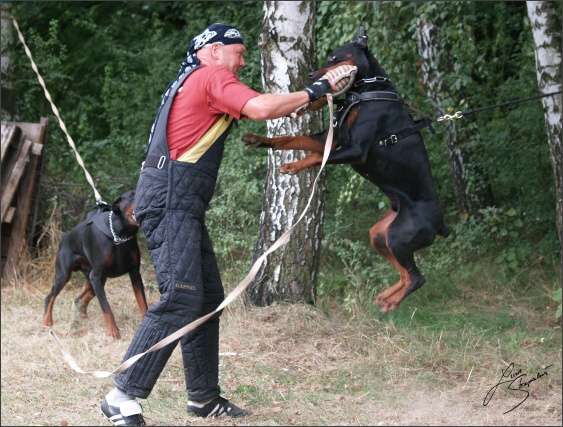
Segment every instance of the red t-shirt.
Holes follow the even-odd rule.
[[[170,154],[170,159],[176,160],[197,143],[204,134],[226,113],[238,120],[241,118],[241,110],[248,101],[260,94],[242,83],[238,79],[231,71],[222,66],[205,66],[194,71],[186,80],[176,95],[170,111],[167,127],[167,135]]]

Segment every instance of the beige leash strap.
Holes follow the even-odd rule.
[[[183,336],[197,327],[204,323],[210,318],[223,309],[240,295],[254,279],[267,256],[285,243],[289,238],[295,228],[303,218],[311,203],[314,195],[317,182],[325,165],[331,150],[333,135],[333,126],[330,125],[325,146],[322,164],[313,184],[308,202],[297,222],[288,230],[261,256],[255,261],[248,274],[214,311],[202,317],[195,320],[159,342],[150,348],[145,352],[135,355],[124,362],[113,371],[85,371],[80,368],[74,359],[66,349],[54,331],[50,330],[49,333],[51,337],[61,350],[64,358],[74,371],[83,374],[87,374],[99,378],[104,378],[122,372],[131,366],[138,360],[146,354],[150,353],[162,348]],[[330,117],[333,118],[333,102],[331,94],[326,94],[330,112]]]

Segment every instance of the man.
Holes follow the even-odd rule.
[[[215,310],[224,299],[224,291],[212,246],[205,224],[204,213],[213,194],[225,140],[233,121],[242,119],[263,120],[286,116],[302,105],[316,100],[334,88],[328,80],[321,80],[301,91],[287,94],[259,94],[238,81],[238,73],[245,65],[244,56],[245,50],[241,34],[231,26],[215,23],[193,39],[176,80],[171,83],[165,93],[150,136],[147,153],[136,190],[135,215],[146,236],[147,245],[155,268],[161,298],[148,311],[135,335],[123,360],[143,352],[190,322]],[[218,380],[219,346],[219,312],[214,317],[180,339],[188,399],[187,413],[198,416],[229,416],[234,418],[248,416],[250,412],[235,405],[220,395]],[[116,425],[145,425],[141,407],[135,398],[147,398],[177,343],[177,341],[140,359],[132,366],[114,378],[115,387],[102,401],[101,412]]]

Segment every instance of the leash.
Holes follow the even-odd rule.
[[[57,118],[60,126],[66,136],[70,146],[74,151],[77,161],[84,171],[87,180],[93,189],[97,205],[105,203],[96,189],[92,178],[86,168],[82,159],[77,150],[73,140],[67,130],[66,126],[61,118],[57,108],[52,100],[49,92],[46,87],[44,80],[40,74],[29,49],[20,30],[15,17],[11,16],[14,27],[18,33],[18,37],[22,43],[25,51],[38,78],[38,80],[44,91],[45,95],[51,106],[53,112]]]
[[[64,358],[74,371],[82,374],[86,374],[98,378],[103,378],[120,373],[127,369],[146,354],[153,352],[179,339],[186,334],[202,324],[222,310],[239,296],[240,296],[256,276],[264,261],[268,255],[284,244],[304,217],[313,199],[318,180],[326,164],[329,155],[331,151],[333,136],[333,126],[329,126],[322,162],[318,173],[313,183],[310,196],[308,202],[296,223],[277,240],[272,245],[265,253],[258,258],[252,266],[248,274],[214,311],[190,323],[154,345],[144,352],[136,355],[126,360],[122,364],[112,371],[85,371],[79,366],[71,355],[64,346],[53,330],[48,331],[50,336],[60,349]],[[333,99],[331,94],[326,94],[331,118],[333,117]]]
[[[419,115],[421,119],[415,121],[414,125],[373,143],[378,147],[385,147],[396,144],[403,139],[426,128],[433,134],[436,134],[430,123],[458,119],[466,115],[495,108],[499,108],[510,105],[554,95],[561,94],[561,91],[538,95],[480,108],[459,111],[452,115],[446,115],[435,118],[430,117],[420,110],[408,104],[396,92],[378,91],[359,93],[352,92],[348,93],[345,100],[335,102],[342,105],[338,111],[338,117],[333,117],[333,127],[339,127],[345,119],[350,110],[359,103],[365,101],[392,101],[401,103],[408,109]],[[363,85],[366,81],[390,81],[388,78],[375,76],[374,78],[361,80]]]
[[[465,115],[472,114],[483,111],[495,108],[499,108],[510,105],[532,100],[555,95],[563,93],[563,91],[558,91],[545,94],[533,96],[517,100],[514,100],[503,103],[475,109],[470,109],[462,111],[459,111],[452,115],[444,115],[432,120],[438,122],[448,120],[453,120],[461,118]]]

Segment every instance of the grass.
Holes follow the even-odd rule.
[[[221,319],[220,378],[224,396],[253,411],[255,415],[243,420],[218,419],[203,420],[186,416],[185,386],[180,351],[176,349],[149,399],[141,400],[148,425],[561,425],[561,321],[554,318],[556,304],[551,298],[552,290],[559,286],[560,270],[548,264],[528,266],[509,278],[498,275],[493,265],[484,260],[477,271],[462,279],[457,271],[443,277],[430,273],[425,287],[408,297],[396,312],[381,315],[373,305],[374,288],[367,279],[323,267],[323,280],[354,283],[345,297],[322,296],[314,307],[300,304],[277,304],[263,309],[247,305],[239,298],[226,308]],[[42,327],[43,301],[50,288],[54,272],[53,253],[23,263],[20,275],[2,283],[2,354],[1,425],[110,425],[99,414],[100,399],[112,388],[111,378],[98,379],[73,372],[48,336],[48,328]],[[119,342],[107,337],[99,305],[93,300],[87,319],[74,319],[73,300],[80,291],[82,279],[76,274],[55,302],[53,328],[83,370],[111,370],[118,365],[141,319],[127,277],[109,280],[106,289],[123,338]],[[511,362],[530,378],[552,364],[547,376],[529,385],[530,396],[518,409],[503,414],[519,402],[518,394],[501,387],[486,407],[482,400]],[[143,273],[149,304],[159,299],[151,263],[144,256]],[[233,289],[246,272],[225,268],[224,278],[227,291]]]

